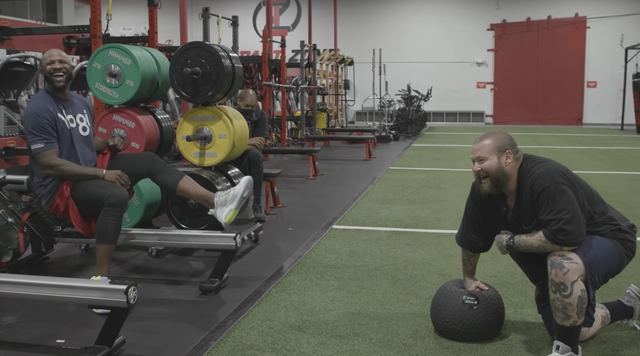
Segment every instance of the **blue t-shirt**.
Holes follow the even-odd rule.
[[[96,167],[97,154],[94,146],[93,117],[93,109],[89,100],[73,92],[69,99],[61,99],[42,89],[29,101],[22,120],[29,150],[29,159],[30,177],[41,205],[48,210],[57,191],[64,180],[58,178],[45,176],[34,156],[38,153],[58,148],[60,158],[85,167]]]

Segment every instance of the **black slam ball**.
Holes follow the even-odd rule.
[[[505,308],[501,297],[497,290],[488,284],[483,282],[489,289],[488,291],[468,291],[465,287],[462,279],[455,279],[442,285],[433,297],[430,310],[431,320],[437,334],[445,338],[457,341],[470,342],[478,342],[491,340],[497,337],[503,328],[505,319]]]

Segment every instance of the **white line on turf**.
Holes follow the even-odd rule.
[[[466,172],[471,172],[471,169],[444,168],[432,168],[410,167],[391,167],[388,169],[397,170],[407,170],[430,171],[445,171]],[[612,171],[573,171],[574,173],[579,174],[599,174],[632,175],[640,175],[640,172],[634,172]]]
[[[574,146],[518,146],[521,148],[531,148],[554,149],[590,149],[613,150],[640,150],[640,146],[638,147],[604,147]],[[451,144],[412,144],[412,146],[419,147],[467,147],[471,149],[472,145]]]
[[[558,133],[514,133],[508,133],[511,135],[517,135],[540,136],[564,136],[587,137],[615,137],[636,138],[640,138],[640,135],[627,134],[582,134]],[[481,135],[483,132],[426,132],[422,135]]]
[[[332,226],[334,229],[351,230],[358,230],[377,231],[400,232],[417,232],[421,233],[444,234],[453,234],[457,233],[457,230],[428,229],[402,228],[382,227],[360,226],[353,226],[337,225]],[[637,237],[637,241],[640,241],[640,237]]]
[[[335,225],[332,227],[336,229],[353,230],[362,230],[385,231],[408,232],[432,233],[453,234],[458,230],[448,230],[426,229],[421,229],[401,228],[379,227],[350,226],[339,225]]]

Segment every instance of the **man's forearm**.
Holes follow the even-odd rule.
[[[538,253],[548,253],[558,251],[569,251],[574,249],[577,247],[572,247],[560,246],[552,243],[546,239],[542,231],[538,231],[532,233],[526,234],[516,235],[514,241],[516,250],[521,252]]]
[[[57,158],[49,160],[47,167],[43,167],[43,173],[47,176],[49,176],[67,180],[76,180],[99,179],[103,179],[103,169],[92,167],[84,167],[63,159],[61,158]]]
[[[100,138],[96,137],[94,137],[94,147],[96,152],[99,153],[100,153],[105,150],[108,146],[108,140],[104,140]]]
[[[463,278],[466,279],[474,279],[475,281],[476,268],[479,260],[480,254],[467,251],[464,249],[462,249],[462,256]]]

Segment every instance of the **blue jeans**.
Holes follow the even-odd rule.
[[[615,243],[610,239],[599,236],[586,236],[582,245],[572,252],[578,255],[582,259],[586,271],[585,282],[587,293],[589,299],[585,316],[582,326],[587,327],[593,326],[595,319],[596,291],[621,272],[626,266],[625,258]],[[545,326],[550,335],[554,337],[554,320],[549,299],[548,280],[547,254],[514,252],[510,255],[530,280],[536,286],[535,293],[535,299],[538,311],[541,316]]]

